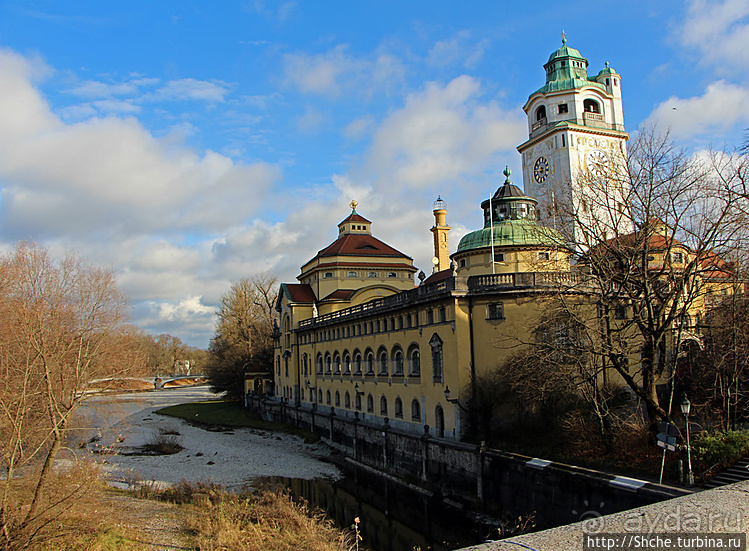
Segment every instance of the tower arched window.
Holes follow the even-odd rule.
[[[319,354],[318,353],[316,365],[317,363],[317,373],[322,375],[323,371],[323,358],[321,354]]]
[[[359,412],[362,408],[361,395],[359,394],[357,394],[355,398],[355,409]]]
[[[365,375],[374,375],[374,355],[372,351],[368,351],[366,354],[365,367]]]
[[[546,109],[545,105],[542,105],[537,108],[536,113],[536,122],[541,121],[546,118]]]
[[[355,375],[356,374],[361,374],[362,370],[362,358],[361,353],[355,351],[353,365]]]
[[[347,374],[351,374],[351,358],[350,354],[346,353],[345,354],[343,360],[343,372]]]
[[[341,370],[341,360],[340,355],[336,352],[333,362],[333,371],[335,374],[339,374]]]
[[[373,398],[371,394],[370,393],[367,397],[367,412],[372,413],[374,412],[374,403]]]
[[[584,112],[601,114],[600,104],[596,100],[590,99],[585,99],[583,103]]]
[[[417,421],[417,422],[421,421],[421,409],[419,401],[416,399],[414,399],[411,404],[411,417],[412,421]]]
[[[346,409],[350,409],[351,405],[350,395],[348,391],[346,391],[344,398],[344,406]]]
[[[386,416],[388,414],[388,410],[387,399],[384,395],[381,397],[380,404],[380,415]]]
[[[341,392],[337,391],[335,393],[335,406],[338,407],[340,406],[340,393]]]
[[[325,364],[326,368],[325,372],[328,374],[332,374],[332,359],[330,355],[331,354],[327,354],[325,360]]]

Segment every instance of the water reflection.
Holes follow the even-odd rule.
[[[482,522],[466,511],[448,505],[439,497],[359,469],[347,473],[345,478],[332,482],[324,479],[308,480],[271,477],[256,480],[254,485],[280,485],[289,489],[294,497],[303,497],[313,506],[323,509],[339,526],[349,528],[357,516],[361,519],[360,530],[363,539],[362,546],[373,551],[400,551],[425,550],[444,551],[469,546],[497,537],[497,524],[490,521]]]

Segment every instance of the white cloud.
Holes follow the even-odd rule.
[[[690,0],[685,22],[676,29],[677,40],[682,44],[698,49],[704,57],[703,61],[715,65],[725,74],[745,73],[749,66],[749,7],[749,3],[744,0]]]
[[[369,132],[372,127],[374,122],[374,118],[370,116],[365,116],[354,120],[347,125],[342,134],[347,138],[353,140],[358,140],[364,137]]]
[[[148,94],[142,99],[145,101],[169,101],[180,100],[203,101],[210,103],[221,103],[225,101],[225,97],[231,91],[231,86],[227,83],[215,80],[211,81],[204,81],[191,78],[175,80],[167,82],[165,86],[156,90],[153,94]]]
[[[0,54],[0,84],[5,100],[0,105],[0,179],[2,183],[1,226],[6,236],[92,235],[109,236],[122,232],[177,231],[191,228],[203,231],[218,231],[232,226],[250,215],[265,191],[280,176],[277,167],[263,163],[248,165],[234,163],[228,158],[210,150],[199,156],[171,137],[163,141],[156,139],[133,118],[93,118],[74,124],[66,124],[53,113],[30,79],[32,69],[24,58],[9,51]]]
[[[475,67],[481,59],[485,51],[489,44],[488,40],[484,39],[474,44],[470,43],[471,34],[466,31],[461,31],[451,38],[437,42],[432,48],[429,53],[426,60],[427,64],[438,67],[457,66],[461,66],[469,69]]]
[[[297,119],[297,129],[304,133],[310,133],[315,131],[322,125],[326,118],[323,113],[314,107],[308,106],[302,116]]]
[[[383,185],[404,186],[408,188],[428,188],[451,181],[460,181],[464,175],[479,173],[496,163],[495,154],[501,151],[510,151],[521,141],[525,131],[524,121],[517,109],[506,111],[493,102],[482,104],[478,102],[481,90],[478,80],[465,75],[456,78],[444,86],[429,82],[422,92],[411,94],[406,100],[404,108],[390,115],[375,133],[368,161],[369,171],[380,176]]]
[[[703,95],[689,98],[679,98],[674,96],[658,105],[647,119],[645,124],[653,124],[664,130],[668,130],[674,138],[689,138],[697,136],[712,135],[718,137],[720,133],[740,124],[749,124],[749,89],[744,87],[721,80],[709,85]]]
[[[368,97],[379,89],[388,89],[403,80],[404,70],[401,61],[396,57],[386,52],[378,52],[368,58],[357,58],[349,54],[347,45],[338,45],[325,53],[313,55],[304,53],[286,54],[283,59],[286,84],[296,87],[303,93],[316,94],[333,99],[339,97],[343,92],[352,93],[362,96]]]

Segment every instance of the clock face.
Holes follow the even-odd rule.
[[[534,165],[533,172],[533,176],[536,182],[540,184],[544,183],[548,176],[550,171],[549,167],[549,163],[545,157],[539,157]]]
[[[610,164],[610,158],[605,152],[599,149],[594,149],[589,151],[586,158],[586,167],[595,177],[600,177],[605,175]]]

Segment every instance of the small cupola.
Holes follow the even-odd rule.
[[[527,218],[536,221],[536,211],[537,201],[533,198],[527,196],[515,185],[510,181],[511,171],[507,165],[503,173],[507,177],[504,183],[491,198],[482,202],[481,207],[484,212],[484,227],[486,228],[506,220],[518,220]]]
[[[581,55],[579,51],[566,45],[567,41],[563,31],[562,46],[552,53],[544,67],[546,71],[546,83],[548,84],[554,81],[559,81],[571,79],[577,79],[588,80],[588,75],[587,71],[588,65],[588,60]]]
[[[349,216],[338,224],[339,231],[339,235],[371,235],[371,222],[357,213],[356,208],[358,205],[357,201],[352,200],[350,204],[352,211]]]

